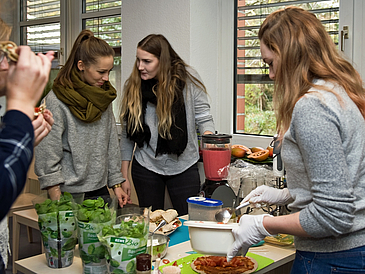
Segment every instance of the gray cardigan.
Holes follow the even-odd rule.
[[[139,164],[156,173],[164,175],[173,175],[181,173],[197,162],[199,158],[198,142],[196,128],[197,124],[202,135],[206,131],[214,132],[214,124],[212,115],[210,113],[210,107],[207,94],[200,88],[196,86],[189,80],[183,91],[185,103],[188,135],[188,141],[187,146],[183,153],[179,156],[172,154],[165,154],[155,157],[155,153],[157,145],[158,131],[158,120],[155,105],[148,103],[146,110],[145,121],[151,131],[151,139],[148,147],[145,143],[141,149],[136,145],[135,158]],[[121,141],[120,145],[122,154],[122,160],[130,161],[132,157],[134,142],[127,138],[124,124],[122,131]],[[191,69],[190,71],[195,77],[200,78],[196,71]]]
[[[311,89],[311,93],[306,95],[297,102],[294,109],[290,126],[284,137],[282,154],[287,174],[287,181],[289,190],[295,201],[289,207],[295,212],[300,211],[300,223],[303,228],[313,238],[295,237],[295,244],[297,249],[302,251],[323,252],[332,252],[350,249],[364,245],[365,233],[365,122],[359,110],[343,89],[318,79],[315,84],[324,85],[341,96],[341,102],[330,92],[322,90],[315,92]]]
[[[87,192],[99,189],[108,184],[109,187],[126,180],[121,175],[121,159],[115,119],[112,109],[112,103],[102,115],[100,120],[90,123],[85,123],[74,116],[66,105],[58,99],[52,91],[46,96],[46,103],[47,107],[52,113],[55,121],[51,131],[35,149],[35,173],[38,175],[40,183],[42,189],[52,186],[60,184],[62,191],[66,191],[72,193],[78,193]]]

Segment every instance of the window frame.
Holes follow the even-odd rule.
[[[234,81],[233,94],[234,94],[232,102],[233,104],[233,108],[234,112],[232,116],[232,132],[234,136],[238,137],[237,139],[244,144],[252,142],[264,144],[268,144],[268,140],[272,140],[273,136],[271,135],[261,135],[243,132],[239,132],[237,125],[238,115],[239,115],[238,110],[238,106],[237,99],[239,99],[238,90],[237,85],[238,87],[238,72],[237,74],[238,66],[238,49],[237,51],[238,43],[238,0],[234,0],[234,31],[233,35],[234,47],[234,52],[233,77]],[[256,75],[262,77],[264,81],[257,82],[257,84],[262,83],[262,84],[272,82],[267,76],[260,74]],[[313,2],[313,0],[298,0],[298,2],[290,1],[294,4],[303,4],[309,2]],[[284,5],[287,3],[277,3],[269,5],[279,6]],[[245,83],[250,84],[249,81]],[[321,0],[326,1],[328,0]]]

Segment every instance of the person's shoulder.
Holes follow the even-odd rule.
[[[53,91],[54,90],[50,90],[46,96],[44,98],[46,102],[46,107],[53,110],[59,109],[63,109],[68,108],[66,104],[65,104],[57,97]]]
[[[190,66],[186,66],[186,71],[195,77],[200,78],[200,76],[196,69]]]

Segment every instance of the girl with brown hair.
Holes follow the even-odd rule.
[[[55,79],[52,89],[49,94],[45,97],[47,108],[51,110],[54,116],[55,123],[52,131],[35,150],[35,171],[38,176],[42,189],[47,189],[51,199],[58,199],[62,191],[76,195],[85,193],[85,198],[100,196],[109,196],[108,186],[113,189],[121,207],[126,204],[128,197],[121,187],[124,180],[120,171],[121,162],[116,125],[111,103],[116,97],[116,91],[109,81],[109,74],[113,67],[114,59],[114,50],[103,40],[94,36],[90,30],[83,30],[76,39],[69,57]]]
[[[124,87],[121,112],[121,119],[123,126],[121,145],[122,153],[122,171],[125,178],[127,178],[128,170],[132,157],[134,145],[136,144],[132,166],[132,177],[139,201],[139,205],[147,207],[152,205],[152,210],[164,209],[164,200],[165,186],[167,186],[173,206],[180,215],[187,214],[187,198],[198,194],[200,187],[200,179],[197,164],[199,153],[196,129],[197,124],[201,133],[206,134],[214,132],[214,125],[205,87],[196,71],[187,65],[174,50],[163,35],[150,34],[137,44],[137,55],[133,70]]]

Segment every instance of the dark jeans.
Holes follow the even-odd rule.
[[[0,254],[0,274],[5,274],[5,266],[3,262],[3,260]]]
[[[365,246],[360,247],[348,250],[336,252],[305,252],[297,250],[295,259],[292,267],[291,274],[356,274],[365,274]]]
[[[110,194],[107,187],[105,185],[103,188],[96,190],[88,192],[85,192],[85,194],[84,199],[88,199],[98,197],[110,196]]]
[[[134,159],[132,165],[132,171],[131,169],[133,183],[138,197],[140,207],[147,207],[152,206],[152,210],[160,209],[164,209],[165,186],[166,186],[172,202],[173,208],[177,210],[179,216],[188,214],[188,209],[187,198],[193,196],[197,196],[200,189],[200,178],[197,163],[193,165],[185,171],[176,175],[167,176],[158,174],[147,169],[142,166]]]

